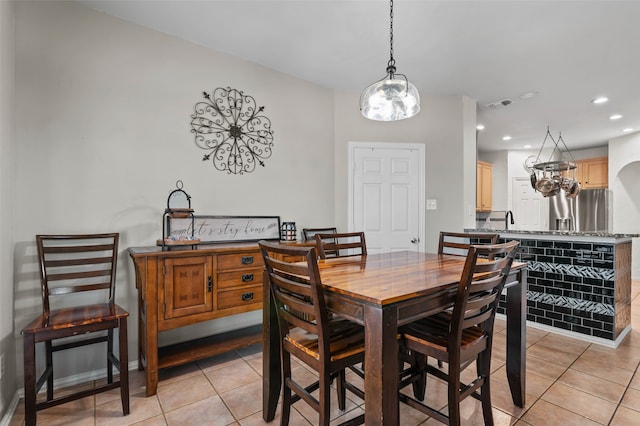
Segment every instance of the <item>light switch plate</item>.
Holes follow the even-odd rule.
[[[426,202],[426,209],[429,210],[436,210],[437,208],[437,200],[435,199],[427,199]]]

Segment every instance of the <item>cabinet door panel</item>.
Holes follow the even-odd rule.
[[[608,186],[608,161],[595,160],[594,161],[586,162],[584,171],[585,175],[584,180],[585,178],[584,187],[587,188],[604,188]]]
[[[173,318],[212,311],[213,307],[213,287],[212,266],[213,262],[211,256],[192,257],[169,259],[165,259],[165,273],[164,277],[165,291],[165,319]]]
[[[491,211],[492,207],[492,174],[493,164],[477,161],[477,172],[476,176],[477,180],[476,193],[476,211]]]

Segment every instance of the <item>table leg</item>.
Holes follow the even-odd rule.
[[[392,308],[384,309],[369,305],[365,305],[364,313],[365,337],[365,424],[369,426],[380,425],[399,425],[398,390],[399,370],[397,332],[398,326],[397,310]]]
[[[525,404],[526,376],[526,301],[527,273],[524,268],[518,274],[520,285],[513,285],[507,288],[506,326],[507,330],[506,353],[506,364],[507,376],[514,404],[523,408]]]
[[[269,286],[269,278],[265,270],[265,275],[263,279],[263,377],[263,418],[265,422],[271,422],[274,418],[281,390],[281,370],[277,315]]]

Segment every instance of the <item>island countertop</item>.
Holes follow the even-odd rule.
[[[563,230],[541,231],[515,230],[507,229],[473,228],[475,229],[465,229],[465,232],[478,232],[497,233],[501,235],[501,236],[511,234],[524,236],[528,235],[531,236],[535,235],[563,237],[569,237],[569,239],[586,237],[592,240],[594,238],[601,238],[614,239],[619,242],[633,238],[640,237],[640,234],[620,233],[613,233],[598,231],[569,231]]]

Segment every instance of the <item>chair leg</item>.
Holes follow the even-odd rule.
[[[450,361],[449,366],[448,400],[449,425],[456,426],[460,426],[461,419],[460,418],[460,369],[457,365],[453,367]]]
[[[281,419],[281,426],[288,426],[290,417],[291,408],[292,392],[289,386],[289,382],[291,379],[291,361],[290,354],[281,348],[282,366],[283,397]]]
[[[330,375],[326,374],[323,374],[322,367],[319,372],[319,379],[320,383],[319,390],[319,426],[329,426],[330,418],[330,398],[331,386],[330,388],[331,380]]]
[[[420,376],[417,380],[413,382],[413,392],[416,399],[420,401],[424,401],[426,389],[427,375],[426,371],[427,357],[424,355],[413,351],[413,358],[414,368],[418,371]]]
[[[28,426],[36,426],[36,384],[35,351],[35,343],[33,334],[24,333],[23,338],[24,366],[24,385],[25,425]]]
[[[490,385],[490,360],[491,356],[489,351],[486,351],[480,355],[477,361],[478,365],[478,374],[485,379],[480,387],[483,416],[485,425],[489,426],[493,426],[494,422],[492,412]]]
[[[127,319],[126,317],[119,320],[118,332],[119,334],[119,362],[120,366],[119,370],[120,376],[120,390],[123,409],[123,415],[128,415],[130,411],[129,382],[128,359],[128,346],[127,341],[128,337],[127,326]]]
[[[106,331],[108,335],[107,338],[107,381],[109,384],[113,383],[113,364],[110,357],[114,354],[113,347],[114,347],[113,342],[113,328]]]
[[[346,377],[345,370],[341,370],[338,374],[336,385],[338,400],[338,405],[340,410],[344,412],[346,405],[346,389],[345,385]]]
[[[54,381],[53,372],[53,356],[52,341],[45,341],[45,348],[46,366],[45,366],[47,373],[47,399],[48,401],[52,400],[54,396],[53,389],[53,379]]]

